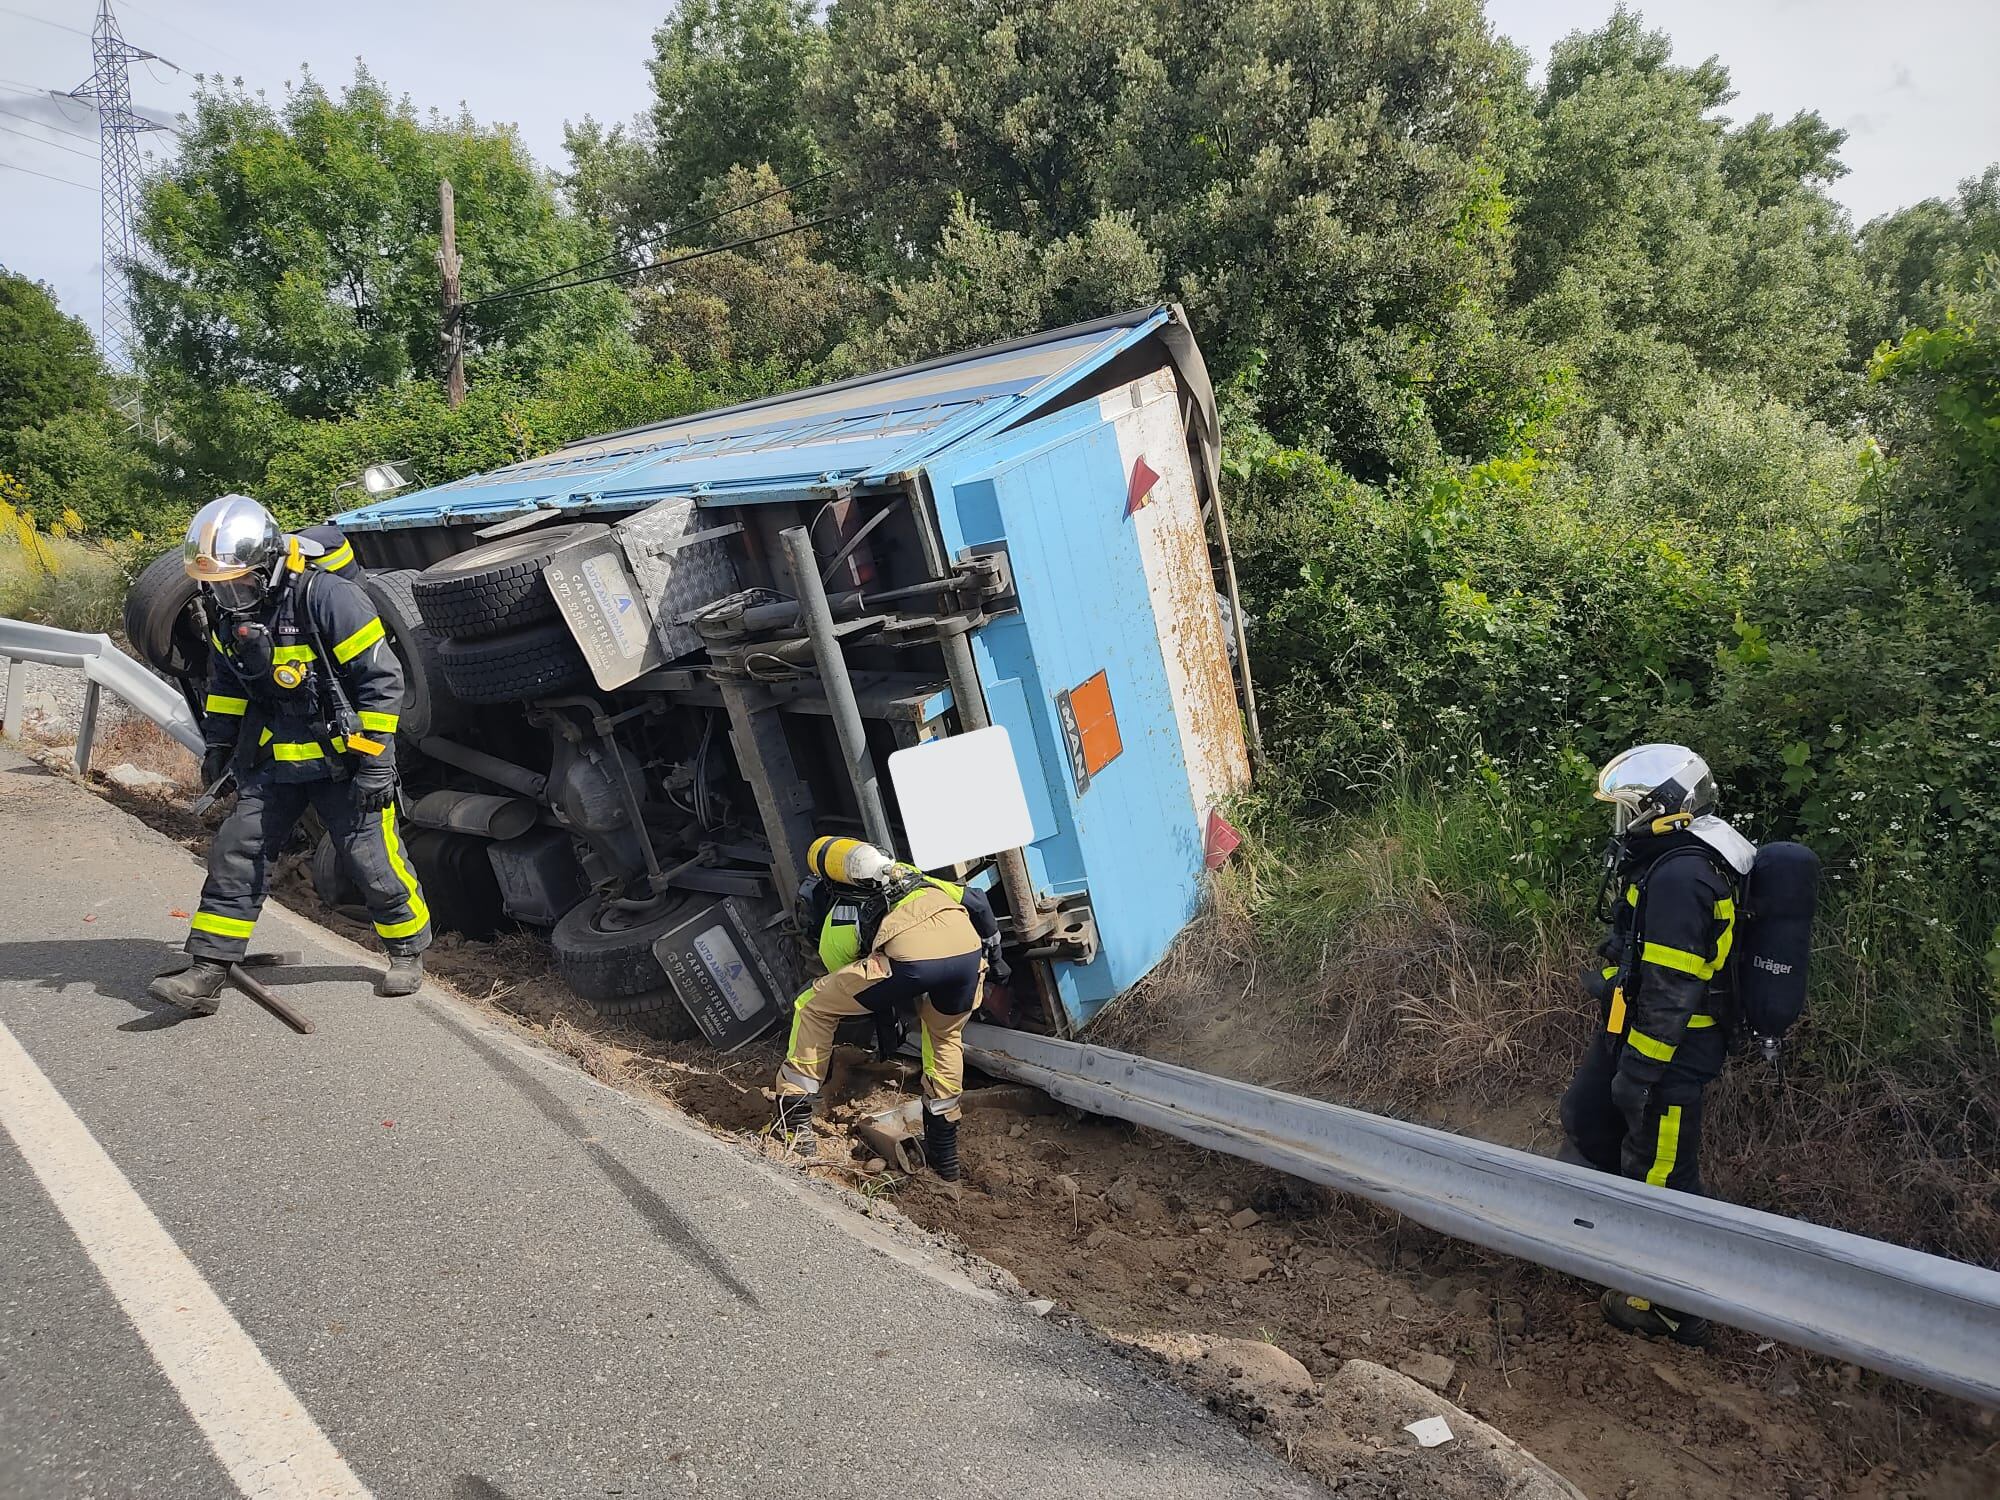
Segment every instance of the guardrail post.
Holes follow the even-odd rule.
[[[11,739],[20,739],[23,727],[26,692],[26,661],[14,658],[8,663],[4,707],[4,718],[0,720],[0,733]]]
[[[75,763],[78,774],[87,776],[89,772],[94,738],[96,731],[100,698],[100,684],[91,678],[87,683],[75,751]]]

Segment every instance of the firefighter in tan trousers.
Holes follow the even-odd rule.
[[[812,1117],[831,1057],[834,1034],[842,1019],[914,1009],[921,1028],[926,1160],[942,1180],[959,1178],[957,1134],[964,1071],[962,1033],[980,1000],[989,952],[997,952],[997,932],[982,896],[937,881],[858,840],[822,837],[809,847],[808,866],[831,898],[816,937],[830,972],[797,998],[785,1061],[776,1078],[775,1134],[803,1157],[817,1153]]]

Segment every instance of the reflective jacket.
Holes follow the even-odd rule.
[[[301,528],[295,535],[309,545],[302,549],[308,565],[330,572],[338,573],[355,583],[361,583],[366,576],[366,571],[356,559],[353,547],[339,527],[329,522]]]
[[[831,903],[820,923],[817,936],[817,951],[828,973],[834,973],[873,949],[884,916],[889,909],[880,897],[864,896],[828,885]],[[925,875],[926,886],[942,892],[963,906],[984,950],[997,947],[999,928],[985,893],[977,887],[965,887]]]
[[[236,633],[241,620],[225,615],[212,631],[203,736],[210,747],[234,747],[239,771],[266,766],[276,780],[290,782],[345,778],[359,756],[380,756],[393,763],[395,736],[404,695],[404,674],[369,595],[341,574],[288,568],[282,584],[252,622],[265,628],[246,639]]]
[[[1617,884],[1618,894],[1612,928],[1599,948],[1600,966],[1586,976],[1586,988],[1602,1005],[1605,1031],[1623,1038],[1618,1071],[1650,1086],[1674,1062],[1709,1077],[1721,1070],[1728,997],[1724,971],[1733,943],[1736,914],[1734,881],[1699,841],[1682,833],[1631,838]]]

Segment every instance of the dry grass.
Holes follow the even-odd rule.
[[[1588,1040],[1593,1016],[1578,982],[1592,934],[1526,918],[1503,930],[1466,914],[1478,905],[1429,851],[1374,825],[1289,860],[1263,849],[1217,883],[1210,906],[1143,988],[1108,1011],[1091,1039],[1228,1076],[1435,1124],[1529,1150],[1555,1146],[1555,1104]],[[1836,1024],[1808,1013],[1779,1071],[1749,1057],[1735,1058],[1709,1097],[1704,1149],[1704,1180],[1719,1197],[2000,1268],[2000,1081],[1971,1063],[1922,1082],[1880,1067],[1836,1076],[1817,1062],[1838,1052],[1814,1028]]]

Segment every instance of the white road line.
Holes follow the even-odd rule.
[[[294,1394],[8,1028],[0,1023],[0,1123],[13,1140],[178,1394],[237,1487],[248,1500],[369,1500],[369,1494]]]

